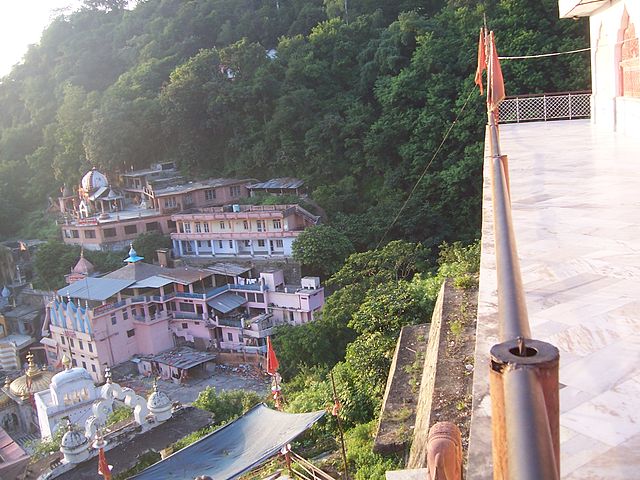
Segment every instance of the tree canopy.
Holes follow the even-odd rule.
[[[475,93],[446,143],[409,200],[402,216],[391,224],[473,87],[477,33],[485,13],[502,53],[515,55],[567,50],[588,45],[587,22],[558,20],[556,0],[489,0],[478,2],[451,0],[379,2],[368,0],[335,1],[313,0],[283,0],[257,3],[251,0],[154,1],[86,0],[78,11],[57,17],[0,86],[0,236],[12,236],[25,224],[23,212],[43,210],[64,182],[71,187],[92,164],[111,174],[165,160],[176,161],[185,173],[198,176],[300,177],[306,181],[312,198],[326,212],[328,223],[348,237],[358,252],[377,246],[386,231],[385,241],[402,238],[433,248],[443,241],[469,241],[477,237],[480,220],[481,162],[484,123],[483,100]],[[507,93],[523,94],[588,88],[588,55],[581,55],[503,63]]]

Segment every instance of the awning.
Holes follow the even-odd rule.
[[[192,444],[162,460],[130,479],[146,480],[169,479],[192,479],[201,475],[206,475],[216,480],[233,480],[265,462],[279,451],[283,446],[292,441],[315,423],[324,415],[324,411],[299,414],[293,414],[275,411],[262,404],[258,404],[241,417],[225,425]]]
[[[226,292],[208,301],[207,304],[216,310],[224,314],[225,314],[247,303],[247,300],[243,297],[232,293]]]

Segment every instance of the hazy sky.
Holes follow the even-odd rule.
[[[69,7],[71,12],[83,2],[79,0],[0,0],[0,77],[8,73],[13,65],[21,61],[30,44],[38,43],[42,32],[55,16],[58,9]]]

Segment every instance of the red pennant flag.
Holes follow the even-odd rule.
[[[100,447],[99,451],[98,474],[103,476],[104,480],[111,480],[112,476],[111,475],[111,468],[108,464],[104,453],[104,449]]]
[[[497,112],[498,106],[505,97],[505,93],[504,82],[499,61],[493,32],[490,32],[490,39],[491,48],[490,59],[490,80],[488,100],[489,110]]]
[[[480,32],[478,48],[477,68],[475,76],[475,84],[479,86],[481,96],[483,93],[483,88],[482,75],[483,71],[487,68],[485,42],[485,35],[484,28],[480,28]]]
[[[279,365],[275,352],[273,349],[271,341],[269,335],[267,338],[267,362],[266,369],[268,374],[273,375],[277,372]]]

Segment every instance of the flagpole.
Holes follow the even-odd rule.
[[[339,414],[339,410],[337,408],[335,414],[340,435],[341,444],[343,461],[344,465],[344,478],[347,480],[349,479],[348,472],[348,468],[346,452],[343,429]],[[331,380],[334,399],[334,406],[340,405],[339,404],[335,383],[333,373],[334,372],[330,371],[330,378]]]

